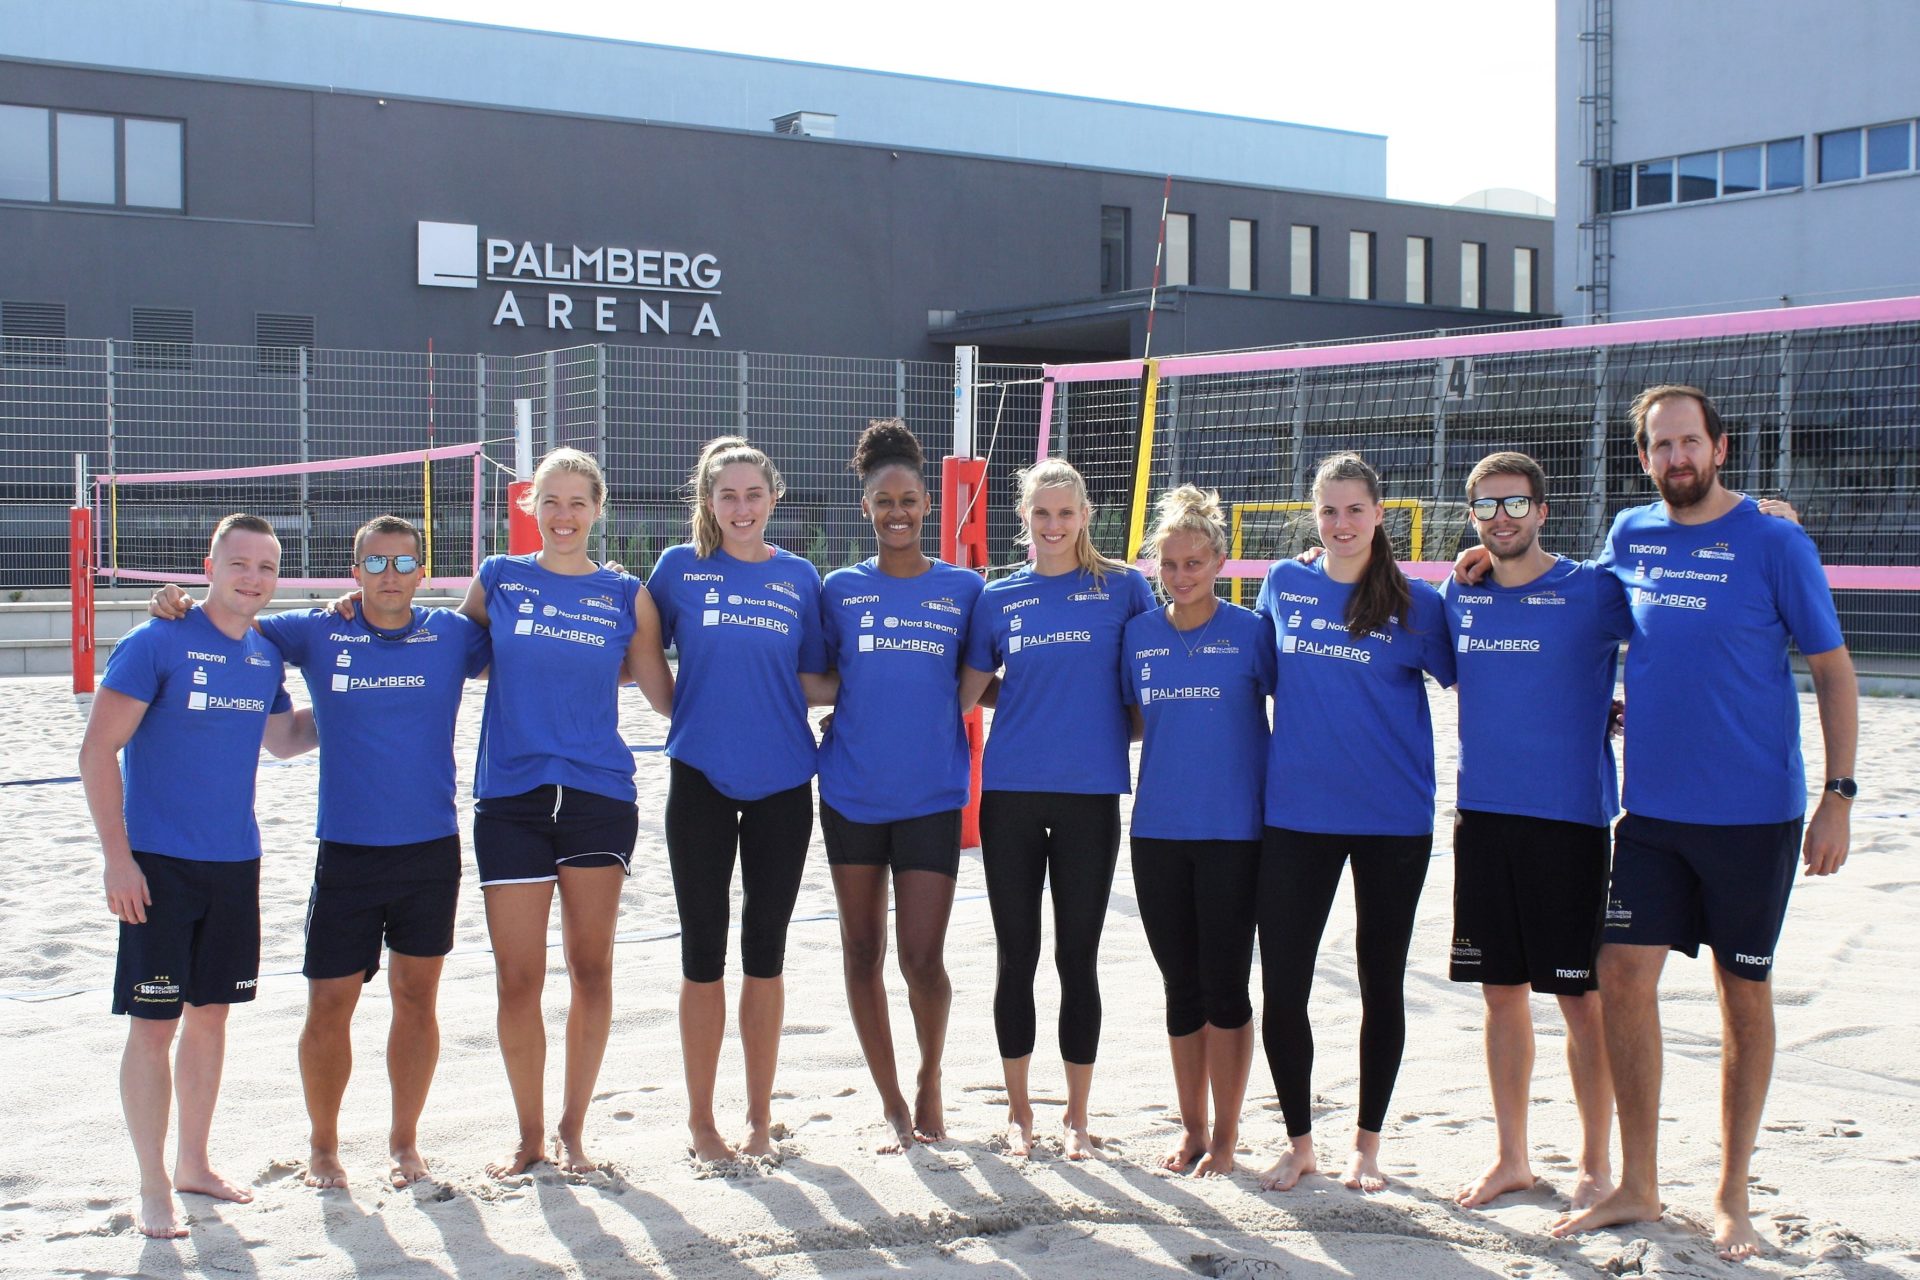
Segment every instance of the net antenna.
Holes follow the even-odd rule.
[[[1157,307],[1157,295],[1162,273],[1170,206],[1171,174],[1165,176],[1142,358],[1142,410],[1135,453],[1135,464],[1129,490],[1129,519],[1124,558],[1129,564],[1137,560],[1144,537],[1144,527],[1152,457],[1158,382],[1158,366],[1151,353]]]

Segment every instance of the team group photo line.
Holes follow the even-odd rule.
[[[1535,992],[1559,1005],[1579,1123],[1577,1173],[1555,1236],[1660,1218],[1661,973],[1669,952],[1709,949],[1724,1031],[1713,1246],[1731,1260],[1763,1249],[1748,1206],[1749,1169],[1774,1061],[1774,951],[1796,876],[1836,873],[1849,853],[1859,691],[1823,567],[1792,506],[1726,489],[1727,430],[1703,391],[1662,384],[1635,399],[1626,424],[1655,499],[1618,514],[1598,560],[1577,562],[1544,550],[1549,476],[1525,453],[1493,452],[1473,467],[1462,497],[1476,539],[1438,590],[1395,563],[1378,474],[1351,451],[1324,458],[1311,482],[1318,547],[1269,569],[1251,610],[1215,592],[1231,543],[1219,495],[1186,484],[1161,495],[1142,553],[1158,580],[1096,552],[1084,479],[1057,457],[1022,470],[1015,498],[1028,561],[991,581],[922,549],[936,486],[919,442],[899,419],[872,420],[850,458],[875,543],[871,558],[828,574],[764,537],[784,484],[773,459],[738,436],[708,443],[689,480],[690,539],[663,552],[644,581],[589,555],[609,494],[595,459],[562,447],[541,460],[526,498],[540,550],[485,558],[457,610],[414,604],[425,571],[421,531],[399,515],[375,514],[353,536],[354,591],[322,608],[271,614],[281,548],[267,519],[233,513],[211,530],[203,599],[167,585],[111,654],[85,730],[79,765],[119,935],[112,1010],[129,1016],[119,1089],[140,1175],[136,1227],[152,1238],[188,1235],[175,1193],[250,1201],[209,1159],[230,1007],[254,999],[260,960],[258,757],[319,750],[318,848],[304,935],[308,1004],[297,1057],[310,1129],[309,1186],[347,1186],[338,1133],[356,1001],[384,964],[392,990],[390,1184],[431,1177],[417,1132],[440,1052],[435,1000],[463,876],[453,732],[466,680],[486,681],[473,785],[472,852],[497,979],[497,1036],[517,1128],[489,1175],[598,1168],[584,1128],[611,1031],[616,916],[638,833],[634,752],[618,730],[619,688],[631,683],[668,723],[664,837],[680,925],[679,1021],[691,1160],[773,1157],[786,938],[817,816],[836,894],[848,1010],[895,1150],[947,1140],[940,1073],[953,994],[943,958],[974,766],[966,718],[988,707],[977,828],[998,962],[991,1010],[1007,1098],[1003,1152],[1022,1159],[1041,1141],[1030,1084],[1044,911],[1050,900],[1065,1106],[1047,1143],[1070,1161],[1099,1157],[1089,1109],[1103,1020],[1098,951],[1122,843],[1121,795],[1142,927],[1159,971],[1181,1135],[1160,1166],[1199,1178],[1232,1172],[1256,1044],[1251,961],[1261,954],[1259,1037],[1286,1130],[1258,1184],[1279,1194],[1322,1172],[1362,1194],[1386,1188],[1380,1147],[1407,1034],[1403,993],[1417,906],[1434,848],[1437,779],[1426,678],[1456,692],[1460,730],[1450,979],[1479,986],[1498,1150],[1454,1194],[1469,1209],[1534,1186],[1527,1132]],[[1349,867],[1360,1014],[1357,1117],[1349,1143],[1315,1145],[1311,989],[1326,926]],[[745,1118],[723,1125],[715,1110],[730,932],[737,930]],[[568,993],[558,1120],[549,1124],[542,994],[556,897]],[[919,1056],[910,1082],[896,1061],[884,970],[893,942]],[[1819,710],[1823,772],[1804,767],[1791,647],[1802,655]],[[295,710],[283,683],[288,664],[303,673],[312,705]]]

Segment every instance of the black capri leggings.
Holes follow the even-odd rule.
[[[1133,836],[1131,840],[1133,871],[1142,924],[1151,950],[1164,979],[1167,1033],[1173,1037],[1188,1036],[1210,1024],[1225,1031],[1246,1026],[1253,1014],[1248,992],[1255,928],[1255,907],[1260,841],[1180,840]]]
[[[741,870],[742,896],[741,964],[746,976],[774,979],[783,972],[786,935],[801,881],[814,820],[810,785],[805,784],[752,801],[738,801],[717,790],[700,770],[676,759],[670,762],[670,785],[665,811],[665,834],[680,923],[683,976],[693,982],[715,982],[724,976],[732,877],[737,849]]]
[[[1357,971],[1361,997],[1359,1128],[1378,1133],[1384,1124],[1405,1043],[1404,977],[1416,909],[1431,855],[1432,833],[1412,836],[1318,834],[1268,827],[1264,829],[1258,881],[1258,928],[1264,984],[1263,1041],[1290,1138],[1311,1132],[1311,1071],[1314,1050],[1308,1003],[1319,946],[1346,860],[1351,858],[1354,881]]]
[[[993,1017],[1001,1056],[1010,1059],[1031,1055],[1037,1035],[1033,985],[1040,957],[1042,885],[1050,882],[1054,913],[1055,961],[1061,988],[1058,1035],[1064,1061],[1091,1065],[1096,1059],[1102,1012],[1097,970],[1098,949],[1120,844],[1119,796],[994,790],[983,792],[981,810],[982,855],[999,959]]]

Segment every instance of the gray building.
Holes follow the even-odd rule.
[[[1913,62],[1920,47],[1920,7],[1907,0],[1857,0],[1827,5],[1781,0],[1678,4],[1665,0],[1557,0],[1557,253],[1553,293],[1557,309],[1569,318],[1691,313],[1920,293],[1920,174],[1914,144],[1920,89]]]
[[[1165,172],[1174,174],[1155,354],[1472,325],[1546,311],[1553,227],[1546,218],[1384,200],[1384,139],[1371,135],[826,67],[261,0],[81,0],[46,6],[14,1],[0,24],[0,335],[420,350],[514,354],[594,342],[911,359],[936,358],[961,341],[1018,359],[1139,354],[1144,338]]]

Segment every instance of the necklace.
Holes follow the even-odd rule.
[[[1188,657],[1192,658],[1203,646],[1212,624],[1220,615],[1220,609],[1217,603],[1205,623],[1198,630],[1198,635],[1190,644],[1185,635],[1173,621],[1173,606],[1169,603],[1163,616],[1176,637],[1182,645]]]

